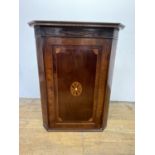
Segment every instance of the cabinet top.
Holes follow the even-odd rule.
[[[61,27],[87,27],[92,28],[90,27],[95,28],[95,27],[98,28],[114,28],[118,29],[122,28],[121,29],[125,27],[123,24],[119,23],[115,23],[101,22],[88,22],[72,21],[44,21],[34,20],[36,21],[32,21],[28,23],[31,26],[37,26],[35,25],[42,26],[47,26],[58,27],[56,26]]]

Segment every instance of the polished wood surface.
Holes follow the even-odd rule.
[[[40,104],[41,104],[39,99],[20,99],[20,127],[20,154],[23,155],[134,155],[134,136],[135,132],[134,113],[134,104],[127,102],[111,102],[109,109],[109,118],[107,128],[102,132],[47,132],[42,126],[42,117]]]
[[[65,129],[69,129],[73,128],[82,130],[83,129],[102,129],[102,112],[104,100],[105,89],[107,80],[110,49],[111,45],[111,41],[110,40],[94,39],[89,39],[67,38],[53,38],[49,37],[46,41],[45,48],[45,56],[44,54],[47,85],[48,94],[49,120],[49,124],[50,128]],[[71,95],[70,90],[70,85],[75,81],[79,81],[83,87],[83,91],[81,95],[77,97]],[[63,114],[63,117],[58,116],[60,111],[60,115]],[[67,122],[63,119],[68,118]],[[104,44],[106,45],[110,44],[109,46],[103,46]],[[100,77],[101,73],[103,75]]]
[[[40,84],[42,105],[43,123],[44,127],[49,131],[60,130],[64,130],[69,131],[73,130],[77,131],[92,130],[102,130],[106,127],[107,123],[108,111],[111,87],[112,76],[118,35],[118,32],[122,25],[117,23],[96,23],[50,22],[41,22],[36,21],[29,24],[33,25],[35,29],[38,63]],[[74,83],[78,83],[78,86],[75,87]]]
[[[63,45],[64,46],[59,46],[55,47],[54,52],[54,65],[58,67],[56,72],[58,81],[58,92],[59,110],[60,116],[59,114],[60,121],[71,122],[88,121],[92,119],[93,111],[93,103],[94,103],[93,99],[95,83],[95,77],[97,58],[96,54],[93,53],[93,51],[92,47],[86,46],[75,46],[71,45],[67,46]],[[60,50],[59,54],[56,50]],[[72,91],[68,88],[72,87]],[[80,89],[79,91],[77,90]]]

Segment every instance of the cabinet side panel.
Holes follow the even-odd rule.
[[[106,113],[105,106],[106,106],[104,101],[105,101],[106,88],[108,75],[108,70],[110,58],[110,52],[111,48],[110,48],[111,46],[109,45],[111,45],[109,41],[111,40],[109,39],[104,39],[103,42],[103,49],[101,57],[101,62],[99,68],[99,82],[97,90],[98,88],[98,95],[96,99],[98,103],[97,105],[96,120],[97,126],[100,128],[102,128],[103,123],[104,123],[102,118],[103,118],[104,113]]]
[[[45,71],[46,79],[47,94],[48,110],[48,116],[49,122],[48,120],[49,125],[48,123],[48,128],[54,128],[55,124],[55,119],[56,119],[55,117],[56,113],[55,109],[56,97],[56,88],[54,80],[56,76],[56,73],[54,71],[53,58],[51,53],[54,51],[51,50],[51,46],[48,44],[47,43],[47,39],[44,44],[45,44],[44,49],[44,54],[43,52],[44,58]]]
[[[117,40],[115,39],[111,40],[113,39],[106,39],[107,41],[107,47],[110,52],[109,64],[107,65],[109,66],[108,69],[108,73],[107,82],[105,90],[106,91],[104,101],[103,117],[103,130],[106,127],[107,123],[108,116],[109,106],[110,99],[111,89],[113,74],[114,65],[115,61],[116,50]]]
[[[38,69],[39,78],[40,86],[41,103],[42,109],[43,123],[46,128],[48,128],[48,112],[47,108],[48,110],[47,103],[47,97],[46,84],[45,75],[44,66],[44,62],[43,51],[44,41],[43,37],[36,35],[36,43],[37,53]]]

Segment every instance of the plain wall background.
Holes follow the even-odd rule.
[[[32,20],[43,20],[80,21],[115,22],[120,22],[126,26],[119,34],[119,38],[117,48],[113,79],[111,96],[111,100],[118,101],[135,101],[134,93],[134,72],[135,74],[134,68],[135,64],[134,59],[134,0],[71,0],[20,0],[20,35],[19,59],[20,63],[19,70],[20,82],[19,80],[20,87],[19,96],[21,97],[36,98],[40,97],[39,84],[37,65],[35,41],[33,28],[30,28],[27,23]]]

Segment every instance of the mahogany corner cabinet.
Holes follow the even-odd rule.
[[[101,131],[107,126],[108,111],[110,96],[112,79],[113,69],[119,30],[125,26],[119,23],[104,23],[88,22],[42,21],[33,21],[28,24],[34,27],[36,41],[39,76],[43,123],[44,127],[49,131]]]

